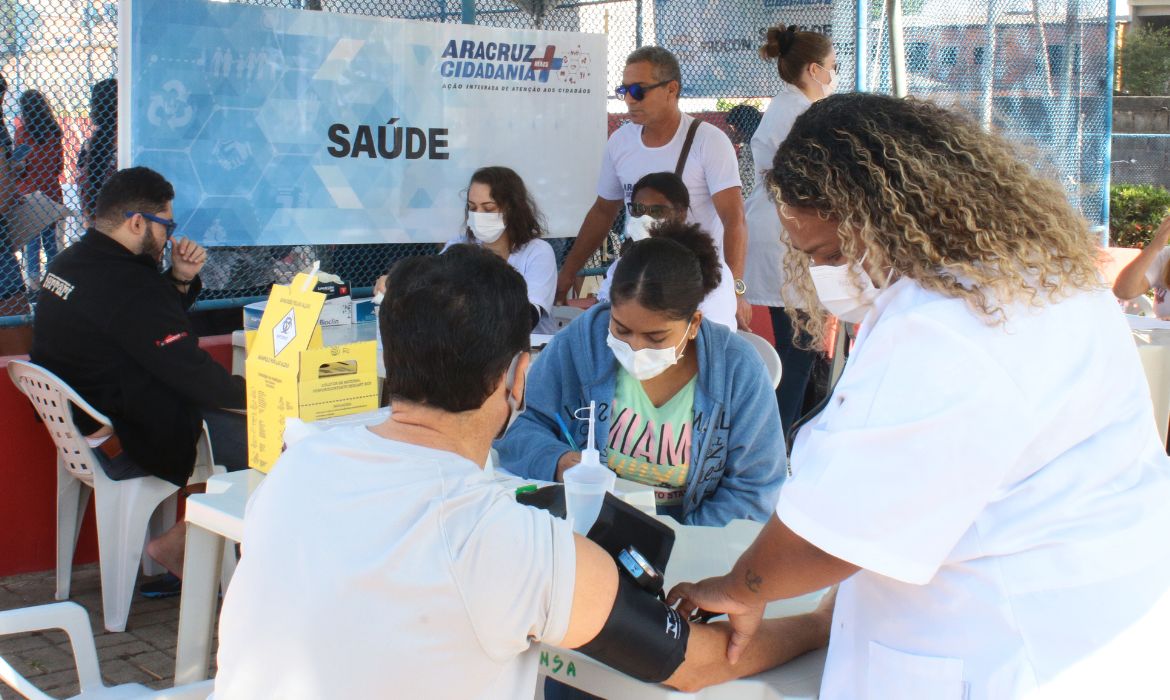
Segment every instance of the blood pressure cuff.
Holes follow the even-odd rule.
[[[660,683],[669,678],[684,660],[689,636],[689,623],[656,596],[643,590],[627,576],[619,572],[619,586],[611,612],[602,629],[591,641],[576,650],[641,681]]]
[[[616,559],[623,549],[633,545],[659,573],[665,573],[675,541],[675,534],[672,528],[617,498],[612,493],[607,493],[597,520],[586,536]],[[546,510],[556,517],[566,518],[566,511],[563,484],[554,484],[528,493],[518,494],[516,498],[518,503]]]

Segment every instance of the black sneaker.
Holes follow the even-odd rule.
[[[168,573],[153,581],[141,585],[138,590],[141,595],[148,598],[166,598],[180,595],[182,583],[181,579],[170,573]]]

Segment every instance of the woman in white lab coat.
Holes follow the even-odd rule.
[[[1160,444],[1143,373],[1127,324],[1096,271],[1094,238],[1058,186],[1016,158],[1013,145],[954,113],[922,101],[853,93],[825,99],[803,113],[780,148],[770,179],[788,238],[787,270],[811,312],[796,327],[818,337],[827,312],[865,316],[850,360],[823,411],[798,431],[776,514],[728,575],[676,587],[670,594],[685,613],[697,607],[730,613],[736,633],[728,652],[735,657],[755,628],[767,601],[799,595],[840,583],[821,693],[822,700],[1155,697],[1166,693],[1163,670],[1170,648],[1170,460]]]
[[[745,271],[746,297],[751,304],[766,306],[770,311],[776,347],[784,370],[777,393],[782,425],[786,433],[800,415],[806,388],[818,352],[808,347],[809,339],[798,345],[785,307],[800,308],[800,301],[789,292],[785,299],[783,266],[784,247],[781,241],[781,226],[775,206],[763,181],[763,173],[771,168],[777,149],[789,132],[795,119],[813,103],[833,93],[837,83],[836,55],[829,37],[816,32],[798,31],[794,25],[786,28],[774,27],[768,30],[765,45],[760,48],[761,57],[774,62],[784,87],[773,98],[751,140],[750,146],[757,173],[756,186],[744,205],[749,237]]]

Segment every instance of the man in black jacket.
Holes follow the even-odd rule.
[[[206,419],[216,462],[231,469],[247,467],[245,418],[222,410],[245,408],[245,386],[201,349],[186,313],[202,288],[198,275],[206,260],[206,250],[187,238],[172,241],[169,269],[159,273],[165,248],[175,229],[172,205],[174,188],[162,175],[145,167],[123,169],[110,177],[97,198],[94,226],[75,244],[58,254],[49,265],[36,309],[31,360],[57,374],[113,423],[113,435],[76,410],[77,426],[94,440],[105,439],[100,448],[107,475],[116,480],[153,475],[183,487],[193,471],[198,437]],[[184,532],[181,523],[148,545],[148,553],[171,571],[181,575]]]

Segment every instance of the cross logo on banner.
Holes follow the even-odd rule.
[[[530,59],[532,70],[540,72],[539,82],[547,82],[551,71],[555,71],[560,70],[564,59],[555,57],[556,46],[551,45],[547,46],[543,57]]]

